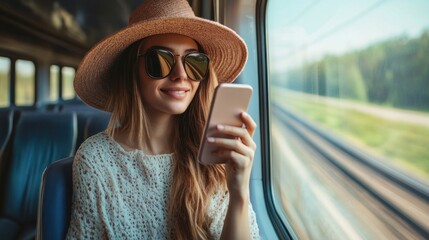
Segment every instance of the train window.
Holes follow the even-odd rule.
[[[59,96],[58,97],[59,89],[60,73],[59,66],[55,65],[51,65],[50,68],[50,76],[49,95],[49,101],[54,102],[58,100]]]
[[[62,79],[62,98],[65,100],[71,99],[75,98],[76,94],[74,90],[73,84],[73,80],[75,75],[75,69],[71,67],[64,67],[61,69]]]
[[[9,94],[10,74],[11,62],[9,58],[5,57],[0,57],[0,107],[7,107],[10,105]]]
[[[303,239],[385,239],[426,238],[429,233],[428,197],[429,167],[429,54],[429,2],[420,0],[400,1],[358,0],[354,1],[270,0],[267,4],[267,15],[268,72],[270,109],[271,177],[276,208],[285,221],[291,225],[296,235]]]
[[[18,59],[16,62],[15,69],[16,69],[15,94],[15,104],[18,106],[30,106],[34,104],[35,100],[35,64],[31,61]]]

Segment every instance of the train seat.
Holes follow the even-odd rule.
[[[85,127],[84,137],[85,139],[93,135],[103,131],[107,128],[110,118],[110,113],[105,112],[101,112],[99,113],[93,114],[93,115],[89,117]]]
[[[5,159],[9,162],[7,171],[6,171],[4,188],[1,189],[0,216],[0,235],[2,239],[24,239],[30,236],[34,239],[36,231],[37,211],[40,183],[42,174],[47,165],[56,160],[67,157],[72,156],[75,146],[77,122],[76,114],[71,112],[67,113],[31,112],[22,112],[16,126],[16,130],[12,145],[12,151],[9,159]]]
[[[74,99],[76,100],[69,100],[59,105],[58,109],[62,112],[89,112],[100,111],[96,109],[87,105],[80,100]]]
[[[78,127],[77,136],[77,140],[76,142],[75,153],[79,147],[84,140],[86,139],[85,135],[86,127],[88,121],[91,117],[92,115],[97,114],[93,111],[85,111],[81,112],[76,112],[77,114]]]
[[[1,111],[0,114],[0,127],[1,125],[0,132],[0,158],[4,150],[9,138],[10,138],[12,132],[13,120],[13,110],[9,110],[7,111]]]
[[[65,104],[60,107],[62,112],[76,112],[77,116],[77,134],[76,147],[74,152],[76,152],[80,145],[86,138],[107,128],[108,123],[110,118],[110,113],[101,111],[90,107],[87,105],[80,102],[80,104],[74,103]]]
[[[12,133],[13,127],[13,119],[14,111],[12,110],[9,110],[5,111],[0,111],[0,189],[2,189],[4,184],[5,179],[4,177],[6,173],[8,162],[2,159],[6,159],[9,154],[10,144],[11,146],[10,141]],[[4,225],[8,225],[10,224],[5,222]],[[2,225],[4,224],[0,224],[0,226]]]
[[[52,163],[47,167],[43,174],[40,190],[37,226],[37,239],[64,239],[69,225],[70,219],[72,192],[72,164],[74,157],[69,157]],[[110,117],[110,113],[102,112],[77,112],[78,126],[78,136],[76,149],[87,138],[95,134],[105,130],[109,122]]]
[[[110,118],[110,114],[105,112],[95,111],[86,111],[82,112],[77,112],[78,129],[76,145],[75,153],[79,147],[84,140],[89,137],[93,135],[106,129]]]
[[[37,239],[51,240],[58,239],[64,239],[66,235],[70,220],[72,195],[72,165],[74,157],[69,157],[52,163],[46,168],[43,174],[40,189],[37,225]]]

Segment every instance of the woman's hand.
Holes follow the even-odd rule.
[[[252,165],[256,148],[256,145],[252,138],[256,128],[256,124],[249,114],[242,112],[241,114],[241,118],[244,124],[245,128],[223,125],[218,125],[215,130],[217,133],[231,136],[233,138],[208,138],[207,141],[211,144],[215,145],[217,149],[213,154],[216,156],[227,159],[226,162],[227,184],[231,199],[242,200],[248,200],[249,196],[249,184]]]

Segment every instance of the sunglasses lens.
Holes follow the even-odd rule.
[[[163,78],[169,75],[170,72],[174,64],[174,57],[170,52],[160,49],[152,49],[146,53],[146,70],[149,76],[153,78]]]
[[[187,55],[184,61],[184,64],[185,70],[189,78],[196,81],[200,81],[204,79],[205,78],[208,71],[209,59],[207,55],[200,53],[191,53]]]
[[[170,73],[172,68],[175,63],[175,56],[169,51],[161,49],[152,49],[147,52],[145,56],[146,66],[146,72],[150,77],[155,79],[159,79],[167,77]],[[196,81],[200,81],[206,77],[208,70],[209,60],[208,56],[202,53],[188,53],[184,59],[184,67],[189,79]]]

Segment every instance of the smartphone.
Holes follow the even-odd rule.
[[[198,154],[198,160],[203,164],[213,164],[224,163],[226,159],[217,158],[211,154],[217,148],[207,142],[207,137],[216,137],[231,138],[229,135],[217,135],[212,132],[218,124],[235,126],[239,127],[244,125],[243,124],[240,116],[241,112],[247,112],[253,90],[250,85],[244,84],[221,83],[216,87],[212,102],[211,103],[209,115],[205,127]]]

